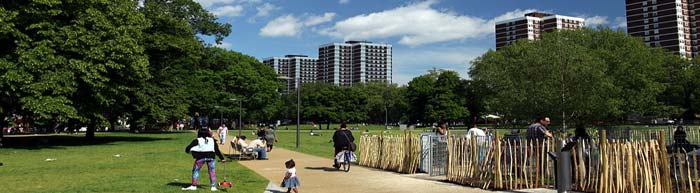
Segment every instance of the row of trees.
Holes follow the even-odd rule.
[[[433,70],[426,74],[415,78],[405,86],[400,86],[378,82],[372,82],[364,84],[357,84],[352,87],[342,87],[324,83],[313,83],[301,85],[301,119],[318,123],[327,123],[344,121],[383,124],[387,122],[391,124],[400,123],[433,123],[439,121],[464,122],[470,120],[475,120],[476,116],[483,112],[483,107],[476,102],[481,100],[477,96],[482,91],[474,88],[472,81],[461,79],[457,72],[451,71]],[[284,106],[277,117],[292,119],[296,116],[296,103],[297,97],[296,93],[292,92],[284,98]]]
[[[650,48],[641,39],[630,36],[621,31],[613,31],[609,29],[583,29],[543,34],[540,41],[521,41],[496,51],[490,51],[474,60],[469,73],[473,81],[483,86],[490,94],[486,95],[485,104],[488,110],[505,115],[511,119],[528,119],[538,115],[550,115],[561,121],[576,124],[625,121],[631,117],[655,116],[690,119],[696,119],[700,108],[700,64],[697,59],[691,60],[682,58],[677,55],[658,48]]]

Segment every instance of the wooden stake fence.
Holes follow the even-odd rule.
[[[633,131],[631,137],[624,139],[609,139],[606,132],[597,133],[591,140],[579,141],[572,151],[572,190],[584,192],[617,193],[691,193],[700,192],[700,151],[688,152],[683,149],[674,149],[667,144],[673,144],[673,132],[669,131],[650,130],[650,131]],[[448,139],[447,181],[485,189],[498,189],[511,190],[529,188],[554,188],[555,168],[553,160],[547,156],[547,152],[555,152],[554,140],[539,141],[490,139],[467,139],[463,137],[452,137]],[[419,140],[413,133],[408,132],[401,136],[362,136],[360,144],[360,165],[405,173],[414,173],[418,167],[420,153]],[[700,142],[700,128],[686,128],[686,135],[695,143]]]
[[[420,142],[417,136],[411,132],[406,131],[403,135],[396,135],[388,136],[384,135],[376,136],[361,136],[358,152],[359,156],[358,163],[359,165],[407,174],[411,174],[416,172],[418,167],[420,155]]]

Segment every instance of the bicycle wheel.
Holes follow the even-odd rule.
[[[346,173],[347,172],[350,170],[350,159],[351,153],[347,152],[346,153],[344,157],[343,164],[343,169]]]

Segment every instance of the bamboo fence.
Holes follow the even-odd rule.
[[[420,141],[416,135],[408,131],[401,135],[390,135],[368,136],[363,136],[360,138],[359,151],[358,150],[359,158],[358,163],[359,165],[407,174],[412,174],[416,172],[419,164],[420,152]]]
[[[700,154],[700,150],[689,152],[682,148],[674,148],[673,129],[666,130],[649,130],[625,131],[623,138],[619,130],[613,131],[613,136],[608,136],[607,131],[593,132],[591,140],[579,140],[572,150],[572,190],[584,192],[617,193],[645,193],[649,192],[668,193],[700,193]],[[506,139],[479,139],[453,136],[448,139],[447,180],[454,183],[485,189],[513,190],[531,188],[555,188],[555,163],[546,153],[556,151],[554,140],[536,141]],[[404,173],[415,173],[419,164],[420,142],[417,136],[406,131],[403,135],[385,136],[363,136],[360,140],[359,165]],[[684,128],[689,142],[697,144],[700,140],[700,128]]]
[[[700,192],[700,168],[696,167],[699,163],[697,152],[686,152],[683,148],[668,152],[674,142],[666,139],[674,134],[669,131],[656,131],[647,132],[639,131],[633,133],[632,137],[622,140],[607,138],[605,130],[591,140],[580,140],[572,151],[572,190],[586,192],[617,193],[644,193],[649,192],[672,193],[689,193]],[[485,189],[499,189],[510,190],[530,188],[555,188],[555,163],[546,154],[555,151],[554,140],[542,141],[512,140],[495,139],[487,141],[452,137],[448,142],[448,160],[447,181]],[[700,128],[686,128],[687,137],[697,141]]]

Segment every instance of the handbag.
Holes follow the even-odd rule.
[[[356,144],[352,141],[350,141],[350,140],[346,133],[344,131],[343,133],[349,143],[349,147],[348,147],[350,151],[355,151],[356,149]]]

